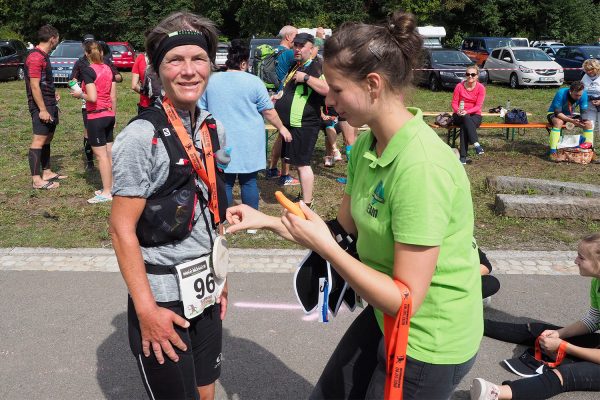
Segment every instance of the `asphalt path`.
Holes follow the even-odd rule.
[[[119,273],[82,272],[4,271],[0,275],[0,399],[10,400],[15,399],[147,399],[136,365],[128,345],[126,322],[126,290]],[[305,316],[297,305],[291,284],[292,274],[232,273],[230,277],[230,306],[224,327],[223,371],[217,387],[217,399],[306,399],[335,345],[356,314],[343,309],[338,316],[327,324],[317,322],[314,315]],[[558,324],[566,324],[580,317],[588,308],[589,279],[573,276],[498,275],[503,287],[486,311],[487,315],[497,319],[516,321],[530,321],[525,316]],[[482,377],[497,382],[517,377],[500,366],[501,359],[521,355],[524,348],[484,337],[475,367],[459,386],[452,399],[467,399],[469,383],[475,377]],[[561,395],[555,399],[598,399],[599,394],[578,392]]]

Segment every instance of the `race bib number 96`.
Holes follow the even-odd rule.
[[[180,290],[181,301],[183,302],[185,318],[191,319],[201,314],[205,308],[215,304],[223,286],[217,284],[213,271],[209,264],[210,256],[204,257],[181,264],[176,267]]]

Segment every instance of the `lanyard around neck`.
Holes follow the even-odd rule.
[[[300,68],[309,66],[311,64],[312,60],[313,59],[309,59],[302,63],[298,62],[290,72],[289,72],[284,81],[282,87],[285,87]]]
[[[162,102],[163,107],[165,111],[170,124],[172,125],[186,152],[195,171],[208,188],[209,196],[209,209],[213,215],[214,220],[216,225],[220,223],[216,177],[214,155],[212,149],[212,145],[206,121],[201,124],[201,133],[202,149],[205,159],[206,169],[199,155],[176,110],[171,101],[166,96]]]

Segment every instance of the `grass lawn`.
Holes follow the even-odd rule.
[[[107,224],[111,204],[90,205],[86,201],[100,185],[98,172],[85,173],[82,151],[82,124],[79,100],[73,99],[65,88],[59,88],[61,113],[59,126],[52,144],[52,168],[70,176],[57,190],[43,191],[32,189],[27,154],[31,138],[31,124],[23,82],[0,82],[0,164],[0,247],[24,246],[73,247],[111,247]],[[513,141],[505,141],[503,131],[484,130],[480,132],[480,141],[485,149],[485,154],[479,157],[473,156],[474,162],[466,167],[471,183],[476,218],[475,235],[484,248],[573,250],[578,239],[585,234],[600,230],[599,223],[583,218],[579,220],[538,220],[502,217],[495,214],[493,208],[495,194],[485,188],[485,177],[493,175],[506,175],[591,183],[597,183],[600,165],[553,164],[545,159],[547,136],[545,130],[530,130]],[[344,189],[335,179],[345,174],[345,163],[339,163],[333,168],[323,168],[324,143],[320,138],[314,157],[316,211],[325,218],[334,217]],[[529,121],[545,121],[545,112],[554,94],[555,89],[534,89],[512,90],[506,86],[489,85],[484,109],[506,104],[509,98],[513,107],[521,108],[532,113]],[[452,92],[433,92],[418,88],[407,98],[408,104],[430,111],[448,111]],[[130,73],[124,73],[124,82],[118,85],[117,132],[136,114],[137,95],[129,89]],[[254,235],[240,234],[230,239],[234,247],[294,247],[266,231]],[[277,216],[281,209],[274,198],[274,191],[279,189],[274,182],[261,179],[261,210]],[[290,196],[296,196],[300,187],[287,187],[283,190]],[[439,131],[440,137],[445,141],[445,132]]]

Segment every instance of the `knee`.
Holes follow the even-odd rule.
[[[593,122],[590,120],[586,120],[584,123],[584,129],[588,130],[593,128]]]
[[[564,125],[564,121],[558,118],[553,118],[552,121],[552,126],[555,128],[562,128]]]

